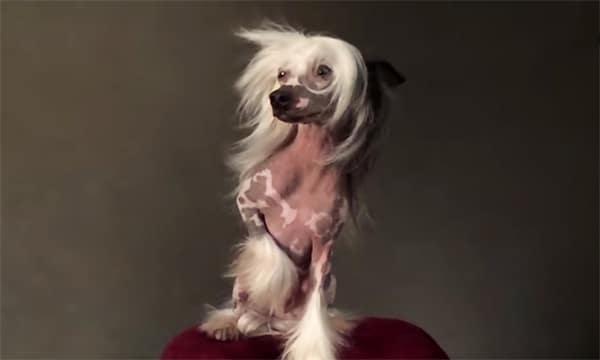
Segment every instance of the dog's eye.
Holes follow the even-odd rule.
[[[280,71],[278,74],[278,79],[280,79],[284,78],[287,74],[285,71]]]
[[[317,69],[317,70],[316,74],[321,77],[325,77],[329,75],[332,71],[327,65],[319,65]]]

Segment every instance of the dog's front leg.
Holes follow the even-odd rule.
[[[207,315],[199,329],[218,340],[235,340],[243,333],[247,333],[250,328],[245,320],[248,316],[242,319],[241,330],[239,322],[245,312],[246,303],[248,299],[248,293],[246,287],[250,284],[245,284],[243,278],[254,265],[253,252],[250,245],[256,243],[252,240],[267,230],[259,205],[261,194],[256,190],[260,184],[249,178],[243,182],[241,190],[237,198],[238,209],[249,234],[249,238],[240,246],[240,251],[226,276],[235,278],[232,294],[232,300],[223,308],[213,308]]]
[[[331,280],[329,273],[330,268],[329,261],[333,240],[319,241],[313,241],[312,257],[309,277],[303,285],[306,295],[302,316],[288,338],[286,344],[283,357],[287,360],[331,360],[335,359],[337,347],[343,343],[343,339],[337,331],[331,320],[328,310],[328,287],[332,285],[327,283]]]

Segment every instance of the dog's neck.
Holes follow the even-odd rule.
[[[321,126],[313,124],[297,124],[295,137],[290,145],[290,151],[300,158],[297,160],[303,160],[309,163],[321,162],[328,156],[333,148],[332,138],[327,129]]]
[[[276,188],[283,192],[300,187],[306,189],[310,188],[312,192],[338,193],[340,174],[338,167],[326,163],[334,147],[329,130],[321,126],[312,124],[295,124],[292,137],[288,143],[264,163],[261,168],[267,168],[274,176]]]

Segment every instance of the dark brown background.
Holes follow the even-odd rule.
[[[62,2],[2,2],[2,357],[85,358],[156,357],[170,336],[201,319],[203,302],[217,303],[225,298],[231,285],[219,277],[230,257],[229,247],[242,238],[237,215],[223,196],[229,188],[222,159],[227,145],[235,138],[233,112],[236,99],[231,87],[251,50],[231,36],[233,30],[268,17],[336,34],[357,45],[368,56],[389,59],[409,80],[397,93],[380,161],[365,189],[375,221],[352,248],[340,247],[336,255],[340,306],[364,314],[399,317],[425,328],[452,357],[598,357],[598,8],[597,3],[373,3],[219,4],[200,2]]]

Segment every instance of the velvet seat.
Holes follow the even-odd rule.
[[[348,346],[340,350],[339,359],[448,359],[448,355],[444,351],[429,334],[417,326],[399,319],[377,318],[363,318],[349,336]],[[190,359],[278,359],[281,352],[282,340],[275,337],[267,336],[249,338],[228,342],[223,342],[209,338],[194,326],[183,331],[170,340],[164,349],[161,360]]]

